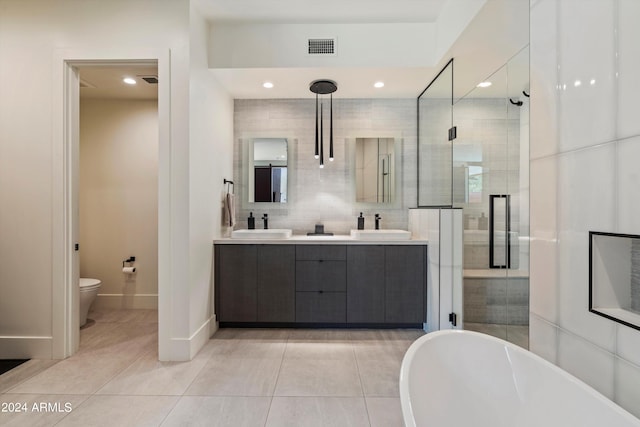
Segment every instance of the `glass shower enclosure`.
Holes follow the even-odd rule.
[[[419,182],[418,203],[419,207],[450,207],[463,209],[464,278],[463,295],[464,311],[464,328],[491,334],[528,348],[529,285],[529,51],[526,47],[466,95],[455,98],[453,91],[453,62],[449,63],[418,99]]]

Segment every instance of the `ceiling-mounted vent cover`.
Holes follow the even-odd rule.
[[[309,38],[308,41],[308,55],[336,55],[336,38]]]
[[[139,77],[141,78],[145,81],[150,84],[158,84],[158,77],[154,75],[141,75],[137,77]]]

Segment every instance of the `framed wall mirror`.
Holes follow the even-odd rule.
[[[248,202],[256,202],[287,203],[288,195],[288,140],[285,138],[254,138],[249,141],[249,159],[247,167],[248,177],[247,181],[248,187]]]
[[[352,186],[354,201],[359,204],[376,205],[385,205],[389,207],[395,207],[400,199],[398,186],[399,178],[398,174],[400,161],[401,139],[391,136],[366,136],[351,138],[347,140],[350,147]]]
[[[356,202],[369,203],[392,203],[395,190],[395,151],[394,146],[395,142],[393,138],[356,138],[356,153],[355,160],[356,182]]]

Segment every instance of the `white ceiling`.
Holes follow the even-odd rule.
[[[488,5],[474,20],[467,35],[434,67],[416,67],[356,68],[352,67],[211,69],[212,72],[233,98],[243,99],[264,98],[310,98],[314,96],[309,90],[310,82],[317,79],[331,79],[338,83],[338,91],[333,95],[337,98],[416,98],[450,57],[456,57],[456,81],[469,90],[479,81],[490,74],[511,55],[516,52],[503,41],[517,38],[508,33],[519,25],[510,25],[511,29],[505,29],[496,24],[496,17],[513,24],[525,18],[517,16],[524,9],[528,15],[528,0],[489,0]],[[304,22],[433,22],[447,1],[461,2],[465,0],[328,0],[316,3],[305,0],[193,0],[209,21],[250,21],[299,23]],[[81,97],[150,99],[157,97],[157,87],[139,79],[136,86],[125,85],[122,81],[123,76],[157,75],[156,67],[125,66],[121,67],[81,67],[80,77],[94,88],[81,88]],[[492,33],[489,45],[478,45],[477,40],[487,33]],[[521,69],[523,85],[528,81],[528,64]],[[372,86],[377,81],[384,81],[385,88],[377,89]],[[273,82],[274,88],[266,89],[261,85],[266,81]],[[527,7],[517,6],[520,2]]]
[[[379,23],[435,22],[447,0],[296,0],[195,0],[195,5],[208,21],[241,22],[298,23]]]
[[[417,97],[426,86],[434,73],[432,68],[282,68],[254,69],[217,69],[212,71],[223,86],[237,99],[300,98],[310,98],[314,96],[309,87],[311,82],[318,79],[327,79],[335,81],[339,89],[333,94],[334,98],[408,98]],[[268,90],[262,86],[265,81],[273,82],[274,87]],[[378,81],[383,81],[386,85],[382,88],[376,88],[372,85]]]
[[[80,97],[86,99],[92,98],[111,99],[157,99],[157,85],[148,83],[141,78],[141,76],[158,76],[157,66],[129,64],[123,64],[121,65],[97,66],[83,66],[79,67],[79,71],[81,83]],[[125,84],[122,80],[126,77],[133,77],[136,81],[136,85],[131,85]]]
[[[333,96],[337,98],[399,98],[416,97],[423,89],[437,71],[432,67],[414,68],[269,68],[217,69],[211,70],[234,99],[283,98],[305,98],[313,95],[308,90],[311,81],[319,79],[330,79],[337,82],[338,90]],[[280,23],[435,23],[448,0],[325,0],[321,1],[301,0],[195,0],[196,7],[209,22],[245,22]],[[267,90],[262,85],[266,80],[274,83],[274,88]],[[373,85],[376,81],[384,81],[385,87],[377,90]]]

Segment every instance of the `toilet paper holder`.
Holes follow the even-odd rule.
[[[123,260],[122,266],[123,264],[122,271],[123,273],[129,275],[136,273],[136,267],[133,267],[132,265],[135,261],[136,260],[135,256],[131,256],[127,259]],[[129,264],[130,266],[125,266],[125,264]]]
[[[123,269],[125,267],[125,263],[131,264],[131,263],[135,262],[136,258],[135,256],[131,256],[127,259],[123,260],[122,265]]]

